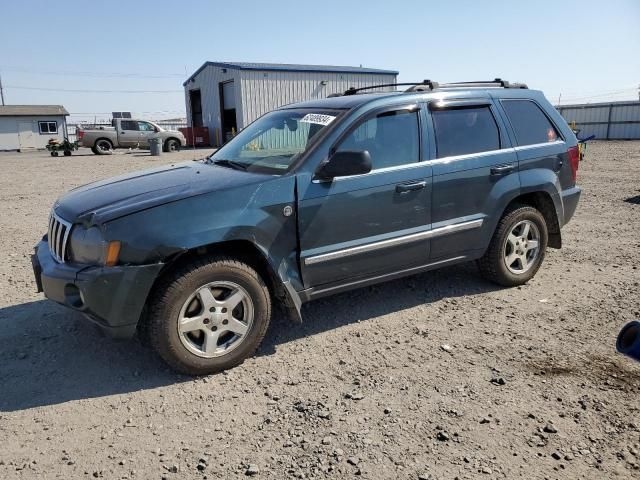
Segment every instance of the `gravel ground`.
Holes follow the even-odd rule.
[[[36,295],[28,255],[45,228],[51,203],[65,190],[90,181],[163,162],[193,157],[193,151],[154,158],[142,153],[96,157],[90,154],[54,159],[44,154],[0,154],[0,199],[4,208],[0,223],[0,479],[27,478],[194,479],[215,478],[345,478],[458,479],[481,478],[571,479],[640,478],[640,365],[615,353],[615,336],[624,322],[640,317],[639,272],[640,142],[593,143],[578,175],[584,191],[575,219],[563,230],[564,249],[550,250],[541,271],[526,287],[501,289],[482,280],[471,263],[323,299],[305,306],[303,326],[276,317],[258,354],[230,372],[198,379],[176,375],[135,341],[119,342],[100,336],[83,318]]]

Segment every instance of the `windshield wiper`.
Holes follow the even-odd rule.
[[[214,160],[208,159],[208,161],[220,166],[231,168],[236,170],[240,170],[247,171],[248,165],[244,163],[226,159],[220,159]]]

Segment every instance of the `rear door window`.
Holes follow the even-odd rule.
[[[138,131],[138,122],[129,120],[121,120],[121,126],[122,130],[134,131]]]
[[[434,126],[437,152],[437,158],[477,153],[500,149],[500,143],[499,130],[492,112],[488,106],[480,106],[469,108],[455,108],[431,111]]]
[[[553,142],[561,139],[558,131],[538,105],[530,100],[503,100],[502,105],[513,128],[516,138],[517,144],[521,146]]]

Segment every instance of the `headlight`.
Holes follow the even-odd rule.
[[[79,225],[75,225],[72,230],[69,242],[69,256],[72,261],[77,263],[108,266],[112,266],[117,264],[121,245],[119,241],[115,241],[107,242],[102,236],[102,234],[97,227],[93,227],[86,229]]]

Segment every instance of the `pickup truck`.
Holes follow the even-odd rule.
[[[476,261],[481,275],[500,286],[513,287],[527,283],[541,267],[547,248],[562,247],[561,229],[573,217],[582,191],[576,184],[579,156],[576,136],[541,92],[501,80],[439,85],[434,82],[419,84],[407,91],[363,94],[352,88],[340,96],[284,106],[259,118],[208,158],[138,172],[76,188],[60,198],[52,208],[48,229],[32,258],[37,286],[48,298],[84,314],[111,335],[125,337],[138,333],[173,369],[190,374],[207,374],[236,366],[254,352],[266,334],[274,307],[281,306],[297,321],[302,321],[301,304],[329,295],[467,261]],[[356,308],[343,296],[344,306],[334,302],[332,315],[352,315]],[[516,290],[512,302],[527,301],[529,292]],[[381,288],[379,301],[388,301],[388,292]]]
[[[168,152],[175,151],[186,144],[186,139],[181,132],[166,130],[152,122],[144,120],[122,119],[113,119],[113,126],[96,129],[78,130],[78,140],[81,146],[91,148],[94,154],[102,155],[111,153],[116,148],[148,148],[150,137],[159,136],[163,142],[163,151]]]

